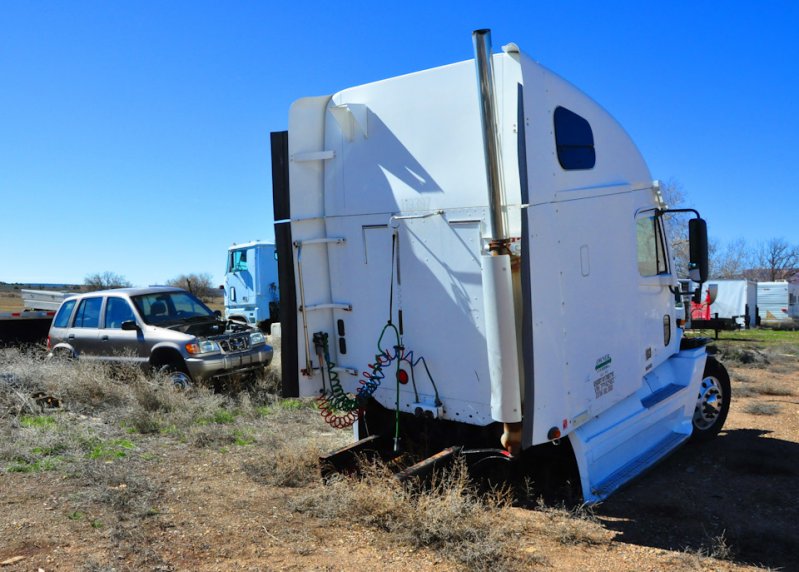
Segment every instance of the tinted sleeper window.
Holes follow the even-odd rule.
[[[558,160],[562,168],[566,170],[581,170],[590,169],[595,166],[596,158],[592,128],[586,119],[563,107],[556,107],[554,114],[554,127]]]

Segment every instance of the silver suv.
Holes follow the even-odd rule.
[[[271,362],[273,353],[262,332],[241,322],[221,320],[220,313],[211,310],[191,293],[181,289],[166,287],[108,289],[65,298],[52,322],[48,338],[49,355],[119,362],[132,362],[168,373],[177,385],[186,385],[190,382],[261,370]]]

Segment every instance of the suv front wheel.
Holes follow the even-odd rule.
[[[174,386],[181,389],[188,389],[191,385],[191,377],[180,367],[172,364],[168,364],[160,367],[160,372],[168,377]]]

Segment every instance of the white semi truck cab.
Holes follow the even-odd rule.
[[[384,454],[423,450],[436,455],[404,470],[416,475],[454,455],[512,465],[564,450],[578,472],[585,501],[599,501],[694,435],[705,437],[717,434],[729,408],[729,379],[723,367],[707,355],[702,341],[684,339],[674,298],[680,296],[667,241],[665,205],[642,156],[620,124],[587,95],[509,44],[493,55],[487,30],[474,32],[475,59],[346,89],[333,95],[298,99],[289,110],[288,131],[272,134],[276,232],[283,286],[284,392],[319,398],[321,412],[333,427],[355,426],[357,443],[324,459],[333,469],[358,452],[378,449]],[[707,239],[705,222],[696,214],[690,222],[693,279],[707,279]]]
[[[270,324],[279,320],[279,290],[276,248],[273,242],[253,241],[234,245],[228,247],[224,288],[225,318],[238,320],[257,326],[268,333]]]

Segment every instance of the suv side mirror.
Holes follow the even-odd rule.
[[[689,233],[689,278],[695,282],[703,283],[707,281],[709,272],[708,253],[708,242],[706,221],[701,218],[693,218],[688,221]]]
[[[129,331],[138,330],[139,328],[137,324],[134,320],[128,320],[123,322],[122,321],[121,328],[122,330]]]
[[[221,319],[222,318],[222,314],[220,310],[216,310],[215,309],[214,314],[217,319]]]

